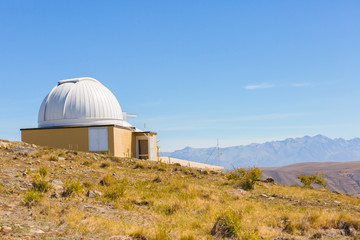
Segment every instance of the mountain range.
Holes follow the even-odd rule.
[[[165,156],[203,163],[223,166],[232,170],[232,166],[239,167],[247,167],[251,166],[264,167],[275,167],[304,162],[337,162],[360,161],[360,138],[356,138],[348,140],[341,138],[332,139],[322,135],[306,136],[299,138],[290,138],[280,141],[273,141],[259,144],[255,143],[247,145],[228,147],[220,149],[216,147],[208,148],[195,148],[187,147],[181,150],[177,150],[173,152],[165,152],[160,155]]]

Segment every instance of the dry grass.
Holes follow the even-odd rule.
[[[38,156],[28,157],[19,156],[20,160],[13,160],[14,154],[4,155],[8,150],[0,150],[4,157],[0,161],[2,169],[11,169],[20,173],[28,168],[26,176],[13,178],[13,181],[23,181],[31,183],[33,178],[41,174],[41,181],[60,180],[65,183],[65,192],[69,192],[68,197],[51,198],[54,189],[41,194],[37,191],[22,191],[11,188],[9,182],[2,179],[6,184],[0,185],[0,201],[25,202],[30,207],[35,219],[31,220],[43,224],[53,223],[56,228],[63,229],[59,232],[67,237],[80,236],[87,238],[107,238],[120,235],[129,235],[139,239],[212,239],[211,231],[217,220],[224,219],[225,225],[232,229],[234,238],[245,239],[267,239],[277,236],[309,238],[315,233],[329,229],[342,230],[344,222],[356,230],[360,230],[360,200],[346,195],[338,195],[325,190],[318,190],[284,186],[260,182],[255,184],[253,191],[242,193],[235,188],[223,174],[204,173],[184,167],[140,160],[111,158],[107,156],[44,148],[39,148]],[[103,193],[95,198],[88,198],[84,189]],[[66,156],[56,161],[48,161],[51,156],[59,156],[59,154]],[[36,164],[39,171],[31,171],[28,162]],[[18,170],[8,161],[16,161],[20,165]],[[105,167],[98,167],[103,163],[110,163]]]

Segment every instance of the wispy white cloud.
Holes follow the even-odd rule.
[[[274,84],[264,83],[260,83],[262,84],[248,85],[243,88],[247,90],[263,89],[268,88],[272,88],[276,86]]]
[[[299,82],[301,83],[285,84],[277,84],[277,85],[269,83],[265,83],[249,85],[244,86],[243,88],[247,90],[251,90],[262,89],[278,87],[307,87],[312,85],[311,83],[305,82]]]

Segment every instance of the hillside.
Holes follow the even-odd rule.
[[[167,152],[161,154],[164,156],[168,156],[176,158],[221,166],[232,169],[232,165],[239,167],[247,167],[251,166],[266,167],[273,167],[286,165],[303,162],[335,162],[360,161],[360,138],[356,138],[349,140],[345,140],[341,138],[331,139],[322,135],[318,135],[313,137],[307,136],[300,138],[291,138],[280,141],[275,141],[258,144],[254,143],[249,145],[222,148],[223,152],[219,160],[217,157],[217,149],[213,148],[195,148],[187,147],[183,149],[172,152]]]
[[[275,167],[261,168],[265,171],[262,174],[264,178],[271,177],[275,179],[275,181],[281,184],[292,185],[301,185],[300,181],[296,178],[297,174],[306,175],[311,175],[317,172],[324,173],[328,186],[329,190],[334,191],[340,192],[356,196],[360,196],[360,161],[356,161],[352,162],[336,162],[314,163],[299,163],[281,167]]]
[[[224,173],[185,167],[174,164],[133,159],[119,159],[100,154],[87,153],[42,147],[16,142],[10,142],[2,140],[0,152],[0,239],[189,239],[278,239],[307,239],[311,238],[334,239],[351,239],[359,237],[360,223],[360,199],[323,190],[307,189],[295,186],[290,187],[272,183],[257,182],[253,191],[245,191],[238,188],[236,181],[227,180]]]

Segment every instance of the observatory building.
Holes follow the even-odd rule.
[[[84,78],[78,78],[62,80],[55,86],[45,98],[41,104],[38,116],[38,128],[21,129],[21,133],[22,141],[39,145],[60,148],[64,148],[81,151],[98,152],[107,152],[112,155],[118,157],[133,157],[141,159],[149,159],[153,160],[157,157],[156,133],[148,131],[142,131],[127,122],[127,118],[136,116],[122,111],[119,103],[111,91],[95,79],[86,77]]]

